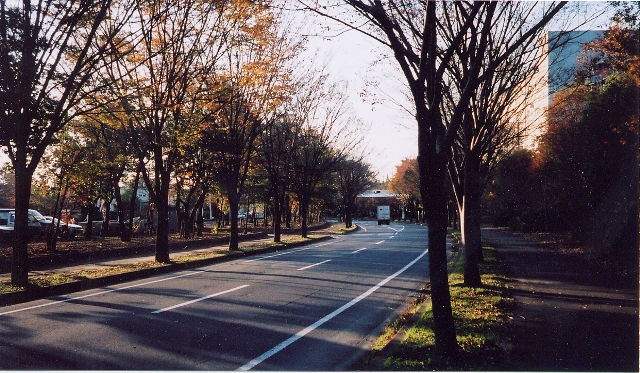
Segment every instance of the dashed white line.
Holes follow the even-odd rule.
[[[362,248],[357,250],[356,250],[350,253],[350,254],[354,254],[367,249],[368,248]]]
[[[328,262],[332,260],[326,260],[318,263],[317,263],[304,267],[297,269],[299,271],[305,270],[311,268]]]
[[[381,244],[385,242],[385,240],[381,240],[383,241],[376,242],[375,245],[377,245]]]
[[[299,249],[295,250],[290,250],[276,254],[271,255],[258,258],[249,260],[246,260],[246,262],[253,262],[262,260],[279,256],[288,254],[302,251],[311,249],[310,247],[308,248]]]
[[[202,273],[200,270],[195,272],[191,272],[184,274],[146,282],[103,291],[98,292],[76,297],[69,298],[62,300],[47,303],[34,306],[27,307],[5,312],[0,313],[0,316],[24,311],[45,307],[63,303],[67,303],[73,301],[91,297],[110,293],[128,289],[147,285],[180,278]]]
[[[428,253],[428,248],[416,258],[398,271],[385,279],[367,291],[331,313],[282,342],[270,350],[266,352],[237,369],[239,371],[246,371],[250,370],[262,362],[281,351],[287,347],[311,332],[349,308],[367,297],[414,265],[418,261]]]
[[[181,307],[198,302],[211,298],[226,294],[231,292],[236,291],[249,286],[250,285],[243,285],[235,288],[220,292],[206,296],[200,298],[185,302],[158,310],[152,312],[152,314],[156,314],[171,310],[177,308]]]

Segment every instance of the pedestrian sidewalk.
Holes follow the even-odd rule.
[[[487,228],[482,231],[483,238],[498,250],[500,257],[510,268],[508,288],[515,301],[512,323],[506,348],[511,351],[504,370],[523,371],[639,371],[638,289],[618,289],[589,270],[589,266],[579,256],[559,253],[549,247],[529,240],[525,237],[502,229]]]

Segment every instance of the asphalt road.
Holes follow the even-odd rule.
[[[355,233],[312,245],[190,270],[100,289],[0,308],[0,369],[199,370],[345,370],[353,359],[366,349],[381,325],[407,302],[427,280],[426,227],[393,223],[389,226],[379,226],[374,222],[360,222],[361,229]]]

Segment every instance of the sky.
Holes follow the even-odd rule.
[[[396,168],[404,158],[417,158],[417,128],[413,115],[404,108],[411,108],[412,104],[406,99],[404,78],[396,68],[393,61],[385,57],[386,49],[380,43],[356,31],[339,32],[336,26],[329,31],[325,31],[322,36],[310,36],[308,48],[311,52],[316,51],[334,80],[347,82],[348,93],[355,115],[364,123],[362,134],[365,148],[366,160],[377,174],[379,181],[393,176]],[[326,20],[322,20],[323,25],[330,24]]]

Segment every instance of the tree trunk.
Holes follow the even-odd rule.
[[[239,203],[240,197],[235,193],[229,193],[229,208],[230,232],[229,251],[235,251],[239,250],[239,230],[238,219]]]
[[[139,179],[140,175],[140,170],[138,167],[134,181],[132,194],[131,198],[129,202],[129,210],[128,223],[126,229],[122,232],[121,237],[121,242],[130,242],[133,234],[133,220],[135,216],[135,211],[137,195]]]
[[[284,200],[285,202],[283,205],[285,216],[285,227],[287,228],[291,228],[292,215],[291,211],[291,207],[290,200],[288,196],[285,196]]]
[[[283,205],[284,195],[283,193],[280,197],[279,195],[274,195],[273,214],[273,222],[274,242],[281,242],[281,219],[282,213],[281,206]],[[265,216],[266,218],[266,211]]]
[[[304,239],[308,237],[308,217],[309,203],[307,202],[300,201],[300,205],[301,225],[301,235]]]
[[[169,220],[168,193],[159,193],[158,196],[157,201],[155,201],[156,207],[157,222],[156,239],[156,244],[155,261],[162,263],[170,263],[170,254],[168,234]]]
[[[446,246],[447,224],[448,219],[445,186],[447,182],[445,175],[444,160],[436,155],[426,163],[424,157],[419,157],[421,171],[421,188],[423,196],[423,204],[425,208],[428,231],[429,266],[432,304],[433,310],[436,353],[441,356],[452,357],[457,355],[458,349],[454,320],[452,314],[451,301],[448,283],[448,276]]]
[[[443,134],[439,132],[443,121],[436,110],[430,111],[424,101],[425,96],[431,96],[436,93],[430,90],[425,93],[416,88],[414,94],[415,100],[424,100],[416,103],[416,117],[418,125],[418,162],[420,178],[420,192],[425,212],[425,216],[428,229],[428,248],[431,294],[434,322],[435,349],[437,354],[444,357],[455,357],[459,353],[449,291],[446,248],[447,225],[448,220],[447,211],[447,187],[449,183],[446,166],[448,161],[447,156],[448,149],[443,149],[441,143]],[[432,37],[435,38],[435,31],[432,29]],[[429,7],[430,11],[434,12],[433,7]]]
[[[93,216],[92,211],[94,204],[95,203],[90,203],[88,204],[87,205],[87,212],[88,210],[87,217],[87,225],[85,231],[85,239],[89,240],[92,239],[93,233]]]
[[[480,273],[478,264],[482,261],[482,249],[480,219],[480,201],[483,185],[479,170],[480,160],[468,153],[465,166],[463,205],[460,211],[461,221],[462,242],[464,246],[464,285],[472,287],[478,287],[482,285]]]
[[[24,287],[28,285],[28,244],[29,240],[28,219],[28,213],[31,190],[31,182],[32,176],[25,167],[15,167],[15,215],[13,245],[11,280],[11,285],[19,287]]]
[[[346,201],[342,201],[344,202],[345,210],[345,227],[347,228],[351,228],[353,224],[352,211],[352,205]]]
[[[109,232],[110,210],[110,201],[108,197],[104,200],[103,207],[103,219],[101,233],[100,235],[103,237],[107,237]]]

